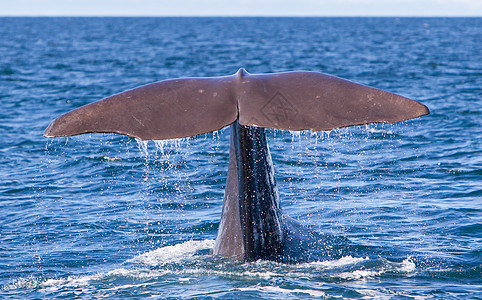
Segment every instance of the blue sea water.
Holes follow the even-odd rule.
[[[0,264],[0,298],[46,298],[89,299],[93,298],[246,299],[342,298],[385,299],[482,299],[482,18],[0,18]],[[430,108],[431,115],[396,124],[377,124],[316,133],[268,130],[268,138],[275,167],[284,214],[300,222],[304,243],[292,245],[293,250],[286,261],[239,263],[210,256],[219,223],[228,164],[229,129],[175,141],[142,142],[118,135],[94,134],[69,138],[44,139],[43,130],[55,117],[80,106],[121,91],[155,81],[176,77],[229,75],[242,66],[252,73],[304,70],[324,72],[400,94],[420,101]]]

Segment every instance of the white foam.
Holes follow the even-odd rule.
[[[195,253],[201,250],[209,249],[213,249],[214,245],[214,240],[205,240],[201,241],[189,241],[171,246],[162,247],[133,258],[128,260],[127,262],[145,264],[151,266],[157,266],[165,263],[180,262],[188,259],[193,257]]]
[[[416,268],[415,263],[412,262],[410,257],[407,258],[400,263],[387,262],[388,265],[383,267],[379,270],[356,270],[349,272],[344,272],[337,275],[339,277],[344,279],[355,280],[363,279],[367,278],[371,278],[382,275],[388,272],[405,273],[411,273],[415,272]]]
[[[170,270],[151,270],[147,268],[119,268],[108,272],[103,272],[90,275],[76,276],[68,276],[63,278],[49,279],[41,279],[33,277],[21,278],[9,284],[2,286],[2,290],[9,290],[26,288],[31,289],[39,288],[41,290],[48,292],[55,292],[64,288],[79,289],[90,286],[93,282],[105,279],[111,277],[120,277],[138,279],[147,279],[156,278],[168,274],[178,273]],[[139,263],[151,266],[157,266],[166,263],[179,262],[193,258],[197,251],[214,248],[214,240],[204,240],[202,241],[190,241],[172,246],[163,247],[146,253],[126,261],[131,262]],[[112,288],[112,290],[129,288],[128,284]],[[191,270],[186,273],[202,273],[201,270]],[[191,280],[188,278],[181,278],[180,281],[186,281]]]
[[[121,285],[106,289],[103,291],[115,291],[127,289],[137,288],[141,288],[146,287],[157,284],[157,282],[153,282],[151,283],[132,284],[127,284]]]
[[[383,288],[375,289],[359,288],[355,291],[363,295],[362,299],[382,299],[380,300],[389,299],[393,299],[393,298],[398,296],[398,298],[407,298],[421,300],[432,298],[427,296],[412,295],[398,291]]]
[[[238,288],[235,290],[242,291],[255,291],[271,293],[295,294],[307,294],[314,297],[324,297],[327,295],[323,292],[318,290],[308,289],[289,289],[283,288],[276,286],[255,286],[251,287],[246,287]]]
[[[342,272],[336,276],[344,279],[359,280],[359,279],[372,278],[380,275],[385,272],[381,271],[359,270],[354,270],[356,271],[346,272]]]
[[[33,277],[30,277],[26,278],[21,278],[15,281],[8,284],[3,285],[1,289],[1,290],[5,290],[24,289],[31,289],[37,287],[39,284],[39,280]]]
[[[183,264],[203,257],[198,251],[213,249],[215,240],[209,239],[197,241],[189,241],[170,246],[162,247],[127,260],[126,263],[134,263],[139,265],[122,267],[109,271],[94,274],[53,279],[41,279],[32,277],[21,279],[3,286],[2,290],[23,289],[21,288],[38,289],[48,292],[54,292],[67,288],[71,290],[89,290],[91,285],[95,285],[97,281],[110,280],[118,277],[122,278],[146,280],[174,274],[179,282],[188,282],[201,274],[235,278],[237,277],[258,278],[267,280],[279,278],[304,278],[309,279],[317,275],[327,276],[347,280],[360,280],[372,278],[382,275],[388,272],[405,273],[412,273],[416,271],[416,266],[409,256],[400,263],[396,263],[383,260],[374,267],[367,267],[366,262],[371,260],[367,257],[361,257],[345,256],[336,260],[318,261],[293,265],[261,260],[244,264],[234,264],[236,268],[230,268],[231,262],[226,265],[220,263],[220,269],[210,264],[187,264],[182,268],[171,268],[170,263],[179,263]],[[315,297],[326,297],[324,292],[313,289],[289,289],[276,286],[256,286],[236,288],[232,291],[256,291],[270,293],[287,294],[293,296],[305,294]],[[149,285],[147,282],[131,282],[128,284],[124,283],[102,290],[115,292],[115,290],[132,289]],[[387,295],[382,291],[365,289],[361,286],[358,292],[367,297],[380,298]],[[154,270],[150,268],[154,266]]]
[[[23,278],[2,287],[3,290],[9,290],[26,288],[30,289],[34,289],[38,288],[45,292],[55,292],[65,288],[82,290],[82,288],[89,287],[93,282],[102,280],[106,278],[119,276],[119,277],[139,279],[150,279],[159,277],[171,272],[166,270],[164,271],[160,271],[145,269],[130,269],[120,268],[108,272],[104,272],[90,275],[78,276],[69,276],[64,278],[52,279]],[[110,289],[112,290],[127,288],[127,285],[122,285]],[[139,285],[147,285],[147,283],[142,283]]]
[[[163,271],[159,271],[147,269],[130,269],[120,268],[104,273],[99,274],[99,280],[100,278],[111,277],[121,277],[139,279],[149,279],[158,277],[164,275],[168,273],[169,272],[165,270]]]
[[[319,269],[333,269],[353,265],[369,260],[369,258],[368,257],[364,258],[359,258],[350,256],[346,256],[337,260],[327,261],[318,261],[307,263],[301,264],[300,263],[299,268],[314,268],[312,267]]]
[[[402,266],[398,267],[398,271],[402,273],[411,273],[415,272],[416,268],[416,267],[415,263],[411,261],[411,257],[406,258],[408,259],[403,260],[401,265]]]
[[[89,286],[95,281],[102,280],[109,277],[120,277],[138,279],[147,279],[156,278],[168,274],[176,273],[175,271],[167,270],[151,270],[147,268],[119,268],[107,272],[103,272],[90,275],[76,276],[68,276],[64,278],[50,279],[41,279],[32,277],[19,279],[2,287],[3,290],[9,290],[25,288],[31,289],[36,288],[49,292],[54,292],[66,287],[69,288],[79,289]],[[150,266],[157,266],[167,263],[178,262],[191,259],[199,250],[212,249],[214,246],[214,240],[205,240],[201,241],[190,241],[175,245],[163,247],[146,253],[126,261],[144,264]],[[203,270],[194,269],[185,273],[202,273]],[[118,289],[129,288],[126,284],[113,289]],[[180,281],[188,281],[190,278],[181,278]]]
[[[264,279],[268,279],[276,277],[283,277],[283,275],[281,274],[269,271],[260,271],[256,272],[250,271],[246,271],[242,273],[241,274],[248,277],[255,277]]]

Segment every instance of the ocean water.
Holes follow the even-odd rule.
[[[482,299],[482,18],[38,18],[0,18],[0,259],[0,298],[77,299],[107,298],[116,299],[235,299]],[[304,70],[324,72],[400,94],[421,101],[431,109],[431,115],[396,124],[377,124],[316,133],[268,130],[268,138],[275,167],[284,214],[299,222],[300,242],[291,241],[292,252],[281,262],[259,261],[244,264],[210,256],[219,223],[228,164],[229,129],[181,140],[141,142],[117,135],[96,134],[67,138],[45,139],[42,135],[46,126],[58,115],[112,94],[150,82],[176,77],[229,75],[242,66],[252,73]]]

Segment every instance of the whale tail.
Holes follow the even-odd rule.
[[[261,259],[278,259],[282,253],[284,242],[284,228],[272,162],[263,127],[292,130],[330,130],[342,127],[380,122],[396,122],[428,114],[428,110],[423,104],[394,94],[347,81],[336,77],[314,72],[295,72],[261,75],[251,75],[242,69],[232,76],[208,78],[191,78],[168,80],[136,88],[79,108],[61,116],[52,122],[45,131],[45,137],[66,136],[97,132],[122,134],[145,140],[179,138],[210,132],[231,124],[231,142],[228,174],[222,216],[214,249],[215,255],[249,261]]]
[[[44,137],[70,136],[88,133],[117,133],[145,140],[157,140],[187,137],[220,129],[238,120],[241,125],[245,125],[290,130],[304,130],[321,131],[350,126],[382,122],[393,123],[429,114],[428,108],[419,102],[391,93],[345,80],[337,77],[315,72],[291,72],[255,75],[247,73],[244,69],[240,69],[235,75],[220,77],[174,79],[153,83],[114,95],[71,111],[55,119],[44,132]]]

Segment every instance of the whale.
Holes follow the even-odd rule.
[[[214,255],[241,261],[278,260],[282,257],[287,231],[281,208],[274,170],[265,132],[266,128],[296,131],[306,130],[317,131],[327,131],[339,128],[376,123],[395,123],[429,114],[429,109],[422,103],[390,92],[371,87],[319,72],[302,71],[262,74],[251,74],[242,68],[236,74],[225,76],[180,78],[161,81],[134,88],[75,109],[60,116],[51,122],[45,130],[44,137],[66,137],[89,133],[115,133],[142,140],[158,140],[182,138],[203,134],[230,126],[230,144],[229,163],[220,223],[213,251]]]

